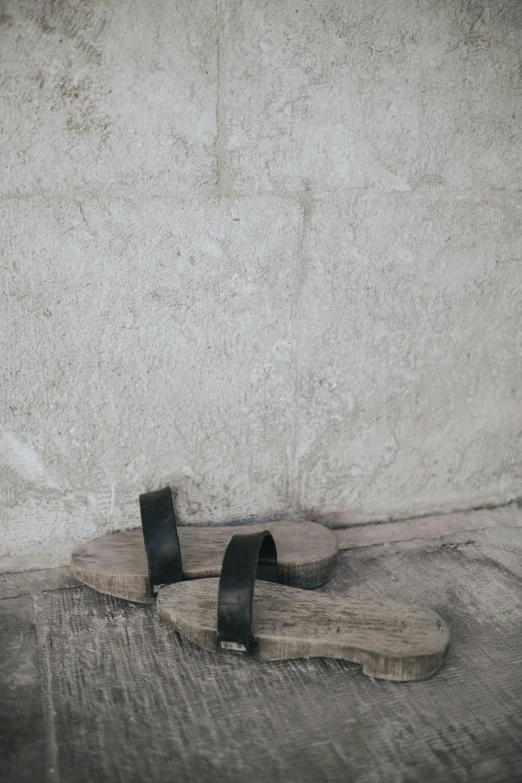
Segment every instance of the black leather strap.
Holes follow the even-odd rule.
[[[143,535],[148,566],[151,596],[155,596],[159,585],[175,583],[182,580],[182,561],[170,486],[166,488],[140,495],[139,497]]]
[[[277,552],[273,536],[267,531],[257,533],[233,535],[225,551],[219,583],[218,604],[218,644],[221,648],[241,652],[251,652],[252,603],[255,578],[273,582],[277,582]]]

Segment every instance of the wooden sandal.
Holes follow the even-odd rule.
[[[386,601],[370,601],[299,590],[275,583],[279,574],[276,545],[269,531],[233,536],[225,552],[220,577],[191,582],[181,582],[164,587],[158,592],[157,607],[161,618],[182,636],[209,652],[243,653],[264,661],[298,658],[325,657],[341,659],[362,664],[364,674],[376,678],[398,681],[418,680],[431,676],[442,665],[450,637],[446,623],[433,611],[415,606],[406,606]],[[259,580],[253,593],[256,575]]]
[[[97,591],[135,602],[150,603],[154,600],[158,586],[188,580],[219,576],[224,552],[232,535],[240,536],[267,529],[271,531],[276,541],[280,555],[277,570],[278,581],[284,584],[304,588],[313,588],[329,580],[337,561],[338,541],[335,533],[321,525],[309,522],[282,521],[244,526],[177,527],[173,506],[171,489],[167,487],[140,496],[142,527],[110,534],[90,541],[73,551],[71,568],[74,576]]]

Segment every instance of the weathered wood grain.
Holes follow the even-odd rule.
[[[522,683],[519,675],[522,658],[521,611],[522,582],[487,559],[469,559],[465,549],[414,550],[392,553],[382,547],[371,558],[359,559],[360,550],[343,553],[332,580],[314,592],[335,596],[419,603],[439,612],[451,625],[452,639],[444,667],[431,679],[398,685],[361,676],[360,667],[341,661],[317,659],[259,663],[243,656],[209,654],[168,629],[153,609],[103,596],[85,588],[44,593],[43,602],[57,752],[56,783],[81,783],[103,780],[191,783],[195,780],[240,783],[251,778],[259,783],[352,781],[375,783],[382,781],[446,783],[450,780],[478,783],[516,783],[522,763]]]
[[[475,537],[475,533],[496,537],[504,528],[519,529],[522,525],[522,513],[515,503],[502,508],[490,509],[416,518],[400,521],[372,524],[353,525],[342,528],[335,528],[340,550],[371,546],[379,544],[392,544],[404,541],[422,540],[426,541],[443,540],[450,536],[456,540],[464,540]],[[316,515],[315,519],[327,524],[329,520],[328,515]]]
[[[430,676],[442,666],[450,638],[449,629],[441,618],[433,612],[416,606],[407,606],[383,600],[373,601],[313,593],[257,580],[254,591],[252,632],[253,638],[253,658],[264,661],[316,657],[335,658],[362,664],[364,674],[377,678],[398,681],[419,680]],[[206,579],[195,582],[183,582],[165,587],[159,591],[157,606],[159,615],[186,639],[211,652],[218,652],[216,622],[219,579]]]
[[[257,663],[244,656],[211,654],[184,640],[161,621],[154,608],[121,601],[82,587],[44,591],[37,600],[41,677],[45,685],[44,718],[48,727],[48,775],[42,774],[42,733],[36,694],[6,710],[13,736],[26,736],[22,757],[27,777],[52,783],[91,783],[97,781],[164,783],[222,782],[305,783],[352,781],[359,783],[415,783],[426,780],[432,783],[519,783],[522,766],[522,630],[522,581],[519,566],[510,572],[521,538],[491,538],[486,539],[492,553],[510,554],[509,565],[496,563],[474,544],[441,547],[435,542],[415,542],[360,548],[342,553],[332,579],[313,593],[372,601],[385,599],[428,606],[447,620],[452,634],[446,662],[434,677],[418,682],[399,684],[362,677],[360,666],[338,660],[312,659]],[[12,620],[2,646],[17,638],[30,619],[30,597],[12,602]],[[6,774],[0,770],[1,783],[18,783],[18,769]],[[17,654],[1,673],[17,672]],[[24,732],[30,710],[36,719],[28,736]],[[41,590],[57,582],[38,577]],[[38,589],[28,574],[29,592]]]
[[[72,575],[68,566],[64,566],[56,569],[46,569],[0,574],[0,599],[7,598],[12,598],[24,595],[38,595],[42,592],[48,590],[77,586],[79,583]]]
[[[33,618],[33,605],[30,596],[0,600],[0,779],[5,783],[12,781],[32,781],[43,777],[45,770],[45,734],[36,642],[36,633]]]
[[[284,584],[305,588],[312,588],[324,583],[331,577],[337,559],[338,543],[335,533],[316,523],[287,521],[244,526],[179,527],[178,531],[182,555],[184,580],[219,576],[225,549],[232,535],[253,532],[266,529],[272,531],[278,550],[278,578]],[[74,576],[100,592],[140,603],[151,603],[145,553],[141,528],[114,533],[88,542],[73,552],[71,569]]]

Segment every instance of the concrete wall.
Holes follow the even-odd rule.
[[[337,523],[393,518],[508,501],[522,494],[522,263],[522,4],[517,0],[217,0],[84,0],[9,0],[0,2],[0,154],[2,355],[1,516],[2,567],[63,561],[76,541],[137,522],[137,493],[169,482],[179,489],[177,508],[183,522],[198,523],[252,515],[313,514]]]

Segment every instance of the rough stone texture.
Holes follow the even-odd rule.
[[[521,665],[522,555],[522,511],[513,507],[487,529],[490,552],[470,544],[448,545],[446,541],[367,546],[342,553],[333,581],[316,592],[365,600],[386,598],[433,608],[449,623],[452,636],[447,658],[441,670],[428,680],[412,683],[374,682],[363,675],[359,666],[319,659],[260,664],[237,655],[219,656],[204,652],[165,627],[153,607],[143,607],[98,594],[85,587],[65,587],[62,574],[24,573],[24,598],[0,600],[0,641],[5,644],[0,674],[0,713],[8,716],[0,737],[15,741],[0,743],[0,779],[5,783],[28,779],[52,783],[129,782],[258,781],[264,783],[353,781],[357,783],[448,783],[519,783],[522,764]],[[484,512],[469,515],[470,526],[483,527]],[[374,544],[377,525],[368,525],[368,544]],[[496,558],[509,548],[512,561],[507,565]],[[15,586],[23,575],[12,575]],[[39,655],[35,655],[35,628]]]
[[[139,525],[138,491],[169,483],[180,488],[178,502],[183,519],[214,520],[255,512],[267,515],[288,508],[286,445],[292,439],[294,378],[290,312],[295,274],[294,252],[300,221],[299,206],[285,199],[193,200],[187,206],[182,200],[128,197],[114,201],[95,197],[72,200],[13,200],[4,205],[3,213],[10,237],[8,289],[5,293],[12,332],[3,336],[8,369],[8,416],[2,442],[6,463],[2,475],[6,502],[2,504],[6,554],[37,552],[40,557],[58,552],[58,547],[100,531]]]
[[[225,75],[226,145],[231,186],[241,190],[338,190],[366,188],[407,191],[417,187],[464,189],[478,187],[520,190],[522,174],[522,143],[520,133],[522,118],[520,59],[522,20],[522,6],[518,0],[392,0],[315,0],[306,3],[287,0],[229,0],[223,3],[227,48],[224,53]]]
[[[314,488],[314,503],[349,508],[352,521],[404,515],[405,497],[414,513],[430,513],[435,496],[444,507],[498,503],[521,492],[522,392],[521,330],[522,322],[522,197],[518,194],[473,195],[422,192],[414,194],[372,194],[317,197],[310,215],[306,281],[300,290],[298,308],[298,407],[306,413],[298,418],[296,479],[303,499],[309,486]]]
[[[290,1],[88,2],[0,0],[0,176],[1,284],[2,414],[0,441],[0,569],[66,562],[76,541],[137,523],[137,493],[168,482],[179,488],[177,510],[184,523],[205,523],[237,518],[316,514],[326,507],[350,522],[406,517],[511,500],[522,494],[521,316],[522,6],[518,0],[457,2],[450,0],[358,0],[354,2]]]
[[[4,193],[46,194],[85,187],[94,188],[125,184],[131,189],[141,185],[191,196],[199,190],[211,190],[217,177],[214,150],[216,134],[217,61],[215,39],[215,0],[147,0],[146,4],[135,0],[81,2],[68,0],[1,0],[0,42],[2,57],[0,108],[0,140],[2,152],[1,188]]]

